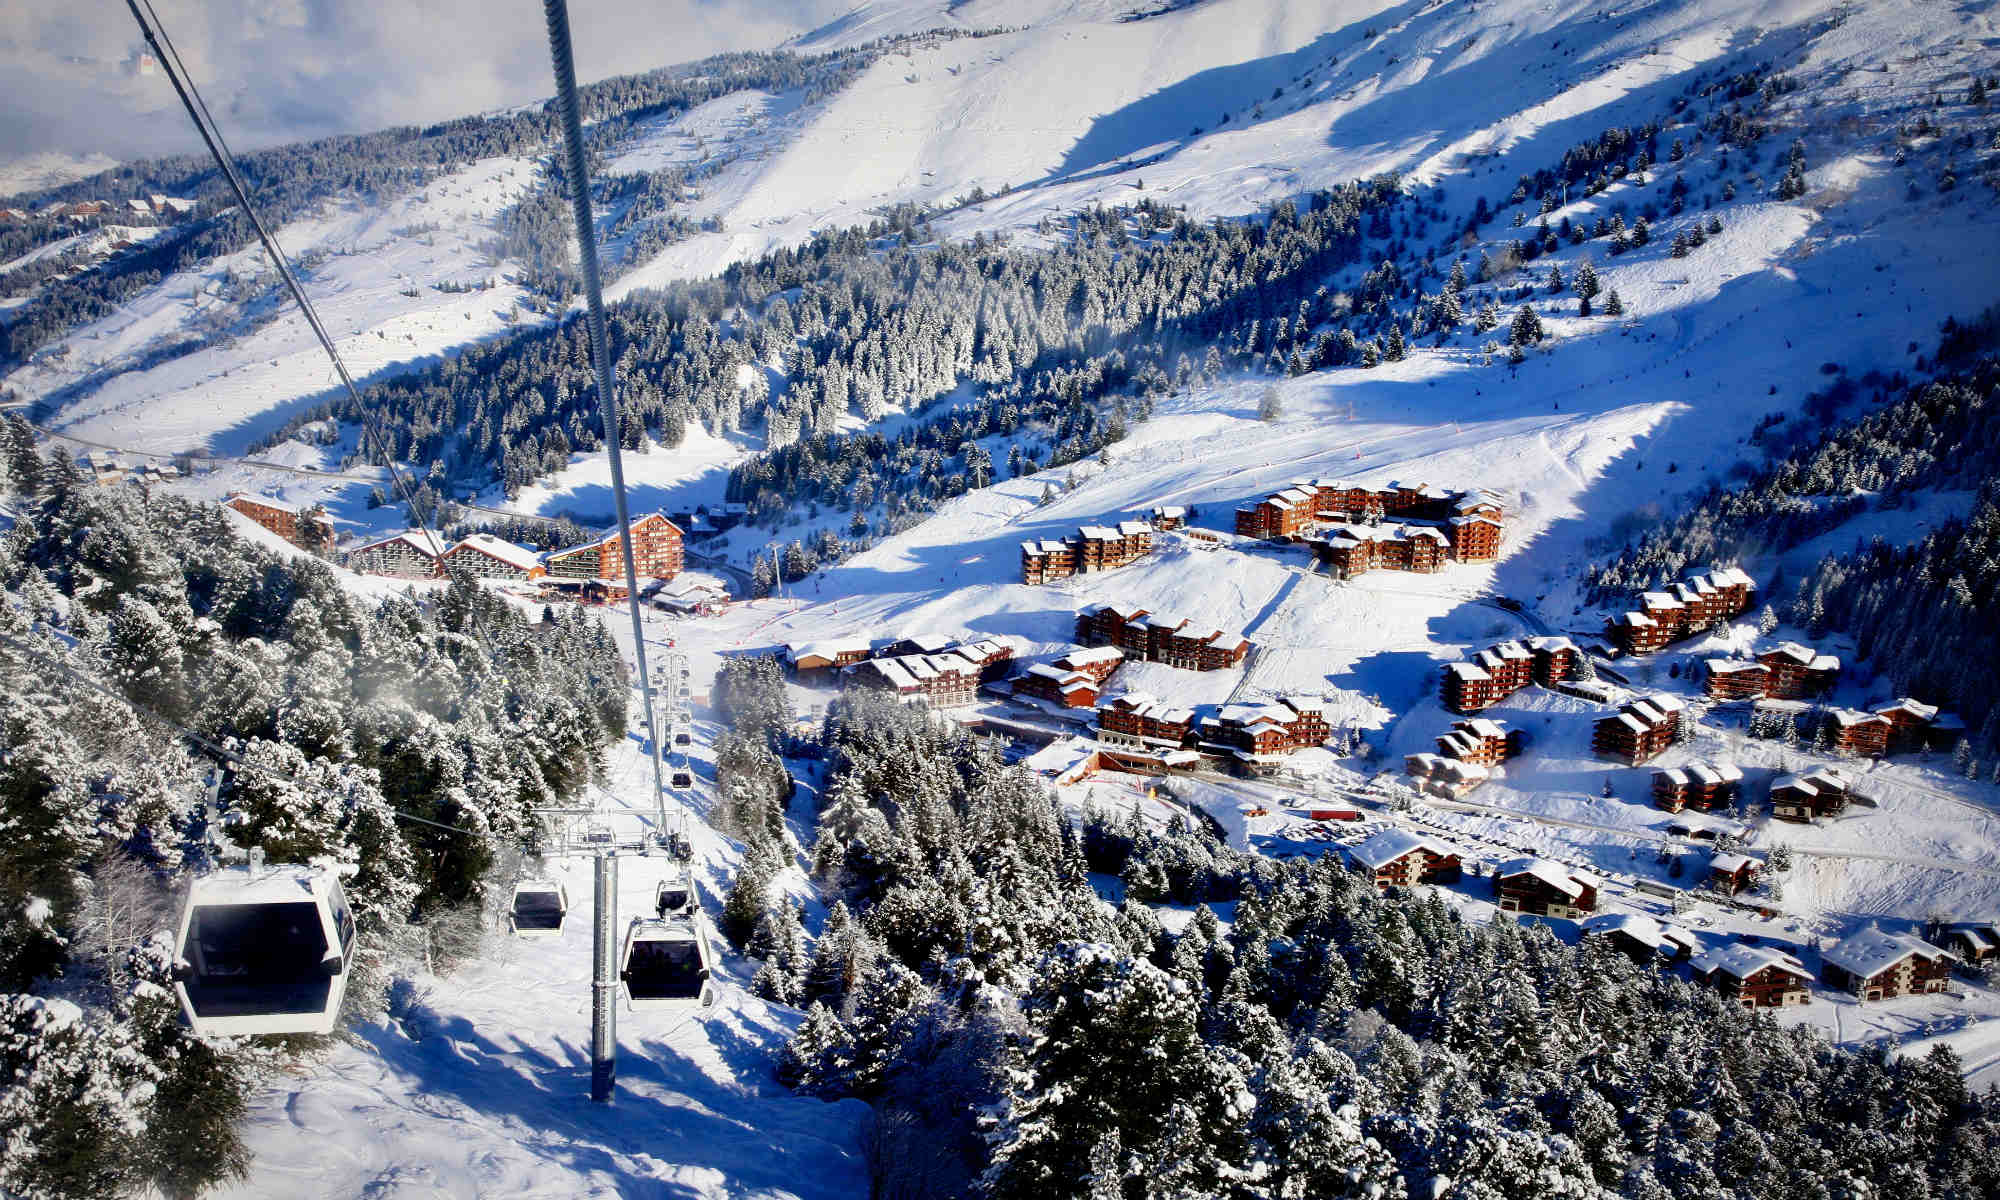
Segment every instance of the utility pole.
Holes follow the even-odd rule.
[[[616,1069],[615,991],[617,986],[615,937],[617,861],[613,852],[600,849],[594,857],[594,941],[592,999],[591,1100],[598,1103],[610,1103],[613,1098]]]

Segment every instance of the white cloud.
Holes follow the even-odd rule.
[[[244,148],[300,138],[445,119],[546,98],[552,87],[542,6],[530,0],[153,0],[154,7],[233,145]],[[137,74],[132,65],[143,40],[125,5],[114,0],[51,4],[44,0],[0,0],[0,158],[47,150],[133,157],[196,150],[198,143],[163,74]],[[724,50],[768,48],[839,15],[853,0],[573,0],[570,6],[579,76],[586,81],[691,60]]]

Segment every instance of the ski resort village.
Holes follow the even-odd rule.
[[[793,0],[475,11],[456,5],[260,17],[149,4],[50,21],[1,47],[31,86],[0,165],[0,1196],[565,1196],[783,1200],[1496,1200],[1501,1197],[1768,1200],[2000,1197],[2000,11],[1946,0],[1337,0]]]

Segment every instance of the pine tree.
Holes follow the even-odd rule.
[[[1614,287],[1608,292],[1605,308],[1606,316],[1618,317],[1624,315],[1624,306],[1617,291]]]
[[[1261,392],[1257,414],[1259,420],[1267,423],[1279,420],[1283,412],[1282,398],[1277,388],[1268,386]]]
[[[1516,347],[1522,347],[1539,344],[1545,336],[1541,321],[1531,306],[1524,304],[1518,310],[1510,326],[1509,345]]]

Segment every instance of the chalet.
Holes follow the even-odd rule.
[[[1657,693],[1649,697],[1628,702],[1614,714],[1598,720],[1594,726],[1592,748],[1596,754],[1637,766],[1649,761],[1674,742],[1683,716],[1684,703],[1676,697],[1663,693]]]
[[[979,665],[962,655],[954,652],[934,655],[922,654],[870,659],[852,667],[849,673],[857,685],[891,692],[907,702],[922,702],[938,708],[960,707],[972,703],[979,678]]]
[[[876,653],[876,657],[899,657],[911,655],[927,655],[944,653],[954,648],[957,642],[952,637],[938,633],[921,633],[902,637],[892,642],[882,650]]]
[[[1235,513],[1235,532],[1241,536],[1270,540],[1290,539],[1301,536],[1314,526],[1317,495],[1304,489],[1289,488],[1253,504],[1239,506]]]
[[[1436,572],[1450,557],[1451,539],[1443,532],[1430,526],[1341,524],[1333,527],[1327,536],[1313,540],[1315,555],[1328,564],[1334,577],[1348,580],[1377,568],[1423,573]]]
[[[1204,750],[1232,759],[1240,770],[1252,775],[1269,773],[1290,754],[1300,749],[1324,744],[1328,731],[1323,702],[1302,697],[1287,697],[1281,701],[1260,705],[1226,705],[1213,720],[1207,722],[1204,731]]]
[[[1907,697],[1876,709],[1876,715],[1888,722],[1888,753],[1893,754],[1909,754],[1914,750],[1928,750],[1932,744],[1932,730],[1938,726],[1938,707]]]
[[[409,579],[426,579],[438,577],[441,573],[440,560],[444,551],[443,543],[427,532],[406,531],[356,546],[347,551],[345,561],[349,569],[357,573]]]
[[[1699,947],[1698,939],[1686,929],[1639,913],[1623,912],[1598,914],[1581,922],[1584,934],[1600,936],[1642,965],[1660,959],[1680,961],[1690,958]]]
[[[1189,742],[1195,719],[1191,710],[1169,706],[1145,693],[1127,693],[1097,707],[1096,729],[1098,740],[1108,746],[1158,750],[1181,749]]]
[[[1823,982],[1867,1001],[1943,991],[1957,956],[1912,935],[1888,933],[1878,929],[1865,929],[1822,951]]]
[[[1405,771],[1419,790],[1450,798],[1460,797],[1491,778],[1491,770],[1486,766],[1427,752],[1421,752],[1405,756]]]
[[[1041,748],[1023,760],[1023,765],[1059,786],[1081,782],[1095,775],[1103,766],[1097,745],[1079,736],[1057,740]]]
[[[1724,700],[1757,699],[1765,697],[1769,686],[1769,670],[1762,663],[1751,660],[1713,658],[1705,661],[1705,694],[1713,699]]]
[[[1057,542],[1051,538],[1040,538],[1020,544],[1020,582],[1027,584],[1045,584],[1054,580],[1065,580],[1076,573],[1076,553],[1067,542]]]
[[[2000,955],[2000,922],[1961,922],[1946,927],[1942,939],[1960,961],[1970,963],[1983,962]]]
[[[1101,681],[1084,672],[1064,669],[1056,664],[1035,664],[1013,680],[1012,688],[1014,696],[1037,699],[1059,707],[1096,708]]]
[[[1147,609],[1100,603],[1088,606],[1078,613],[1074,640],[1085,647],[1120,646],[1124,629],[1148,615]]]
[[[1441,680],[1440,699],[1447,710],[1469,714],[1491,706],[1533,683],[1551,687],[1570,678],[1579,668],[1581,655],[1569,638],[1555,636],[1535,638],[1526,643],[1506,640],[1478,652],[1467,661],[1446,666]]]
[[[1185,526],[1188,518],[1187,509],[1183,506],[1157,506],[1151,510],[1150,517],[1154,528],[1162,532],[1179,530]]]
[[[1533,681],[1544,687],[1550,687],[1574,678],[1582,667],[1582,654],[1568,637],[1552,636],[1533,637],[1527,644],[1531,655]]]
[[[1869,712],[1836,707],[1826,714],[1826,730],[1829,747],[1838,752],[1858,757],[1880,757],[1886,754],[1894,726],[1888,718]]]
[[[683,570],[685,563],[684,532],[663,514],[657,512],[634,518],[630,524],[635,573],[638,578],[671,580]],[[622,542],[615,526],[592,541],[550,552],[546,557],[548,572],[552,577],[574,579],[620,579],[624,573]]]
[[[1803,1005],[1809,1001],[1809,985],[1814,978],[1798,959],[1775,948],[1738,942],[1701,952],[1692,960],[1692,974],[1696,980],[1714,987],[1746,1009]]]
[[[1439,753],[1445,757],[1491,767],[1519,755],[1522,750],[1522,736],[1520,730],[1507,730],[1502,722],[1481,717],[1454,722],[1450,732],[1435,738]]]
[[[224,502],[225,507],[230,508],[294,545],[301,545],[298,524],[301,509],[295,506],[271,497],[238,491],[230,493]]]
[[[477,578],[529,582],[543,577],[547,572],[540,559],[535,553],[486,533],[474,533],[445,550],[438,560],[442,572],[463,571]]]
[[[1108,646],[1082,647],[1068,652],[1054,661],[1052,665],[1063,671],[1082,673],[1100,684],[1107,680],[1124,661],[1123,653],[1114,647]]]
[[[1624,652],[1632,654],[1650,653],[1748,610],[1755,601],[1755,582],[1739,568],[1728,567],[1693,576],[1664,590],[1643,593],[1639,609],[1620,614],[1607,621],[1606,636]]]
[[[949,648],[955,653],[973,663],[978,670],[978,677],[981,682],[990,682],[1003,678],[1011,671],[1014,652],[1013,646],[998,638],[987,638],[960,643]]]
[[[1787,642],[1756,656],[1756,661],[1768,671],[1763,694],[1771,699],[1809,699],[1830,693],[1841,666],[1839,658],[1820,654],[1808,647],[1792,642]]]
[[[1115,646],[1127,659],[1157,662],[1187,670],[1210,671],[1238,666],[1247,656],[1251,643],[1241,635],[1191,623],[1187,618],[1140,609],[1124,610],[1102,604],[1088,607],[1078,613],[1075,640],[1086,646]]]
[[[716,581],[683,578],[665,583],[652,597],[650,602],[661,611],[684,616],[704,616],[718,612],[727,605],[729,598],[726,588]]]
[[[1774,818],[1799,822],[1834,816],[1844,809],[1852,797],[1852,784],[1845,774],[1834,768],[1821,768],[1804,774],[1783,776],[1773,781],[1770,794]]]
[[[1449,519],[1446,529],[1452,556],[1459,562],[1485,562],[1497,559],[1501,540],[1502,522],[1496,517],[1481,514],[1455,516]]]
[[[1751,887],[1762,866],[1761,861],[1740,853],[1729,852],[1715,854],[1711,859],[1706,883],[1712,889],[1726,895],[1735,895]]]
[[[1733,807],[1740,799],[1743,771],[1732,763],[1695,760],[1679,767],[1656,771],[1651,779],[1653,804],[1664,811],[1677,813],[1691,807],[1704,812]]]
[[[1504,864],[1496,873],[1496,887],[1500,908],[1506,912],[1538,916],[1577,919],[1596,910],[1601,881],[1588,873],[1573,871],[1547,859],[1527,858]]]
[[[1394,827],[1380,832],[1345,850],[1346,858],[1357,868],[1371,873],[1378,888],[1413,886],[1420,883],[1457,881],[1462,871],[1462,852],[1455,846],[1440,839]]]
[[[871,648],[866,641],[858,639],[837,640],[785,645],[782,654],[783,661],[801,682],[813,682],[827,680],[843,669],[863,662],[871,656]]]

